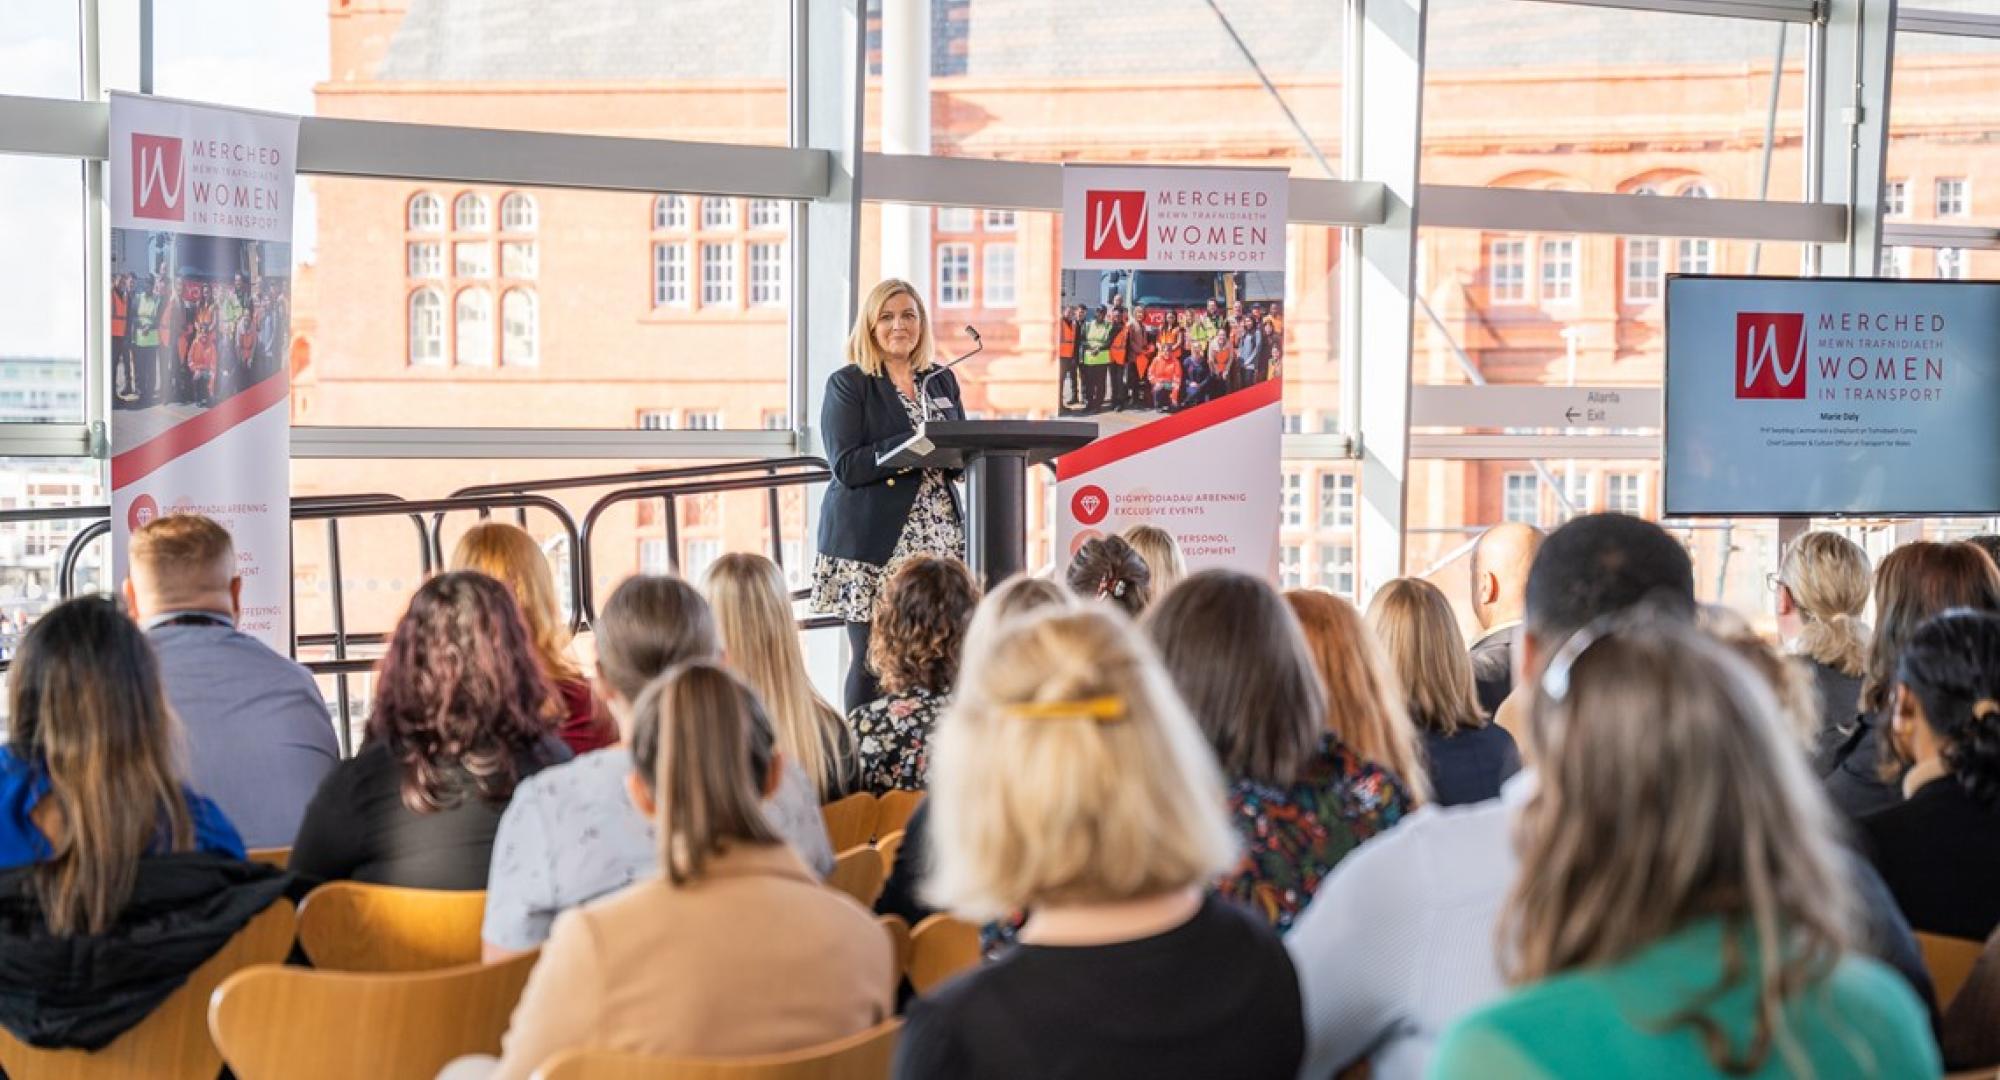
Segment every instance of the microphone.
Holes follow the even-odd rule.
[[[920,415],[926,424],[932,417],[932,399],[929,392],[931,380],[977,354],[983,350],[983,341],[980,334],[975,327],[968,325],[963,328],[965,333],[974,340],[974,348],[942,365],[935,365],[931,371],[927,373],[918,385]]]

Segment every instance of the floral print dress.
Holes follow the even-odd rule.
[[[859,790],[879,794],[893,790],[923,791],[927,789],[929,739],[948,697],[922,688],[913,688],[888,695],[853,710],[847,720],[855,738],[859,768]]]
[[[883,583],[908,560],[925,555],[963,559],[965,555],[964,529],[944,470],[924,469],[917,497],[887,564],[883,566],[821,554],[816,560],[812,578],[810,606],[814,612],[836,615],[848,622],[872,622],[874,608]],[[923,422],[920,405],[899,393],[898,397],[913,427]]]
[[[1287,931],[1332,868],[1364,841],[1396,824],[1411,807],[1403,786],[1391,773],[1363,761],[1328,733],[1294,784],[1282,788],[1243,778],[1232,780],[1227,794],[1231,819],[1246,849],[1236,868],[1217,881],[1217,892],[1266,917],[1281,934]]]

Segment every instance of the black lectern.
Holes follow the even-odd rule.
[[[893,468],[965,468],[968,480],[966,501],[968,566],[987,589],[1025,568],[1026,469],[1087,444],[1098,436],[1095,421],[933,420],[919,426],[912,438],[878,457],[877,465]]]

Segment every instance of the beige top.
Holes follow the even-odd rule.
[[[729,1057],[800,1049],[863,1031],[892,1015],[895,983],[893,945],[879,923],[851,898],[821,884],[787,846],[739,845],[710,862],[702,880],[677,887],[660,877],[559,915],[510,1023],[497,1076],[524,1079],[557,1052],[582,1047],[669,1056]]]

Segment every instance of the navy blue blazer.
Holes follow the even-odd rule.
[[[894,385],[887,376],[868,376],[858,365],[847,364],[828,378],[821,420],[822,437],[833,476],[823,501],[818,540],[820,553],[879,566],[886,564],[898,541],[922,483],[919,472],[883,468],[876,464],[877,456],[901,444],[915,433]],[[939,419],[964,420],[965,413],[955,372],[945,371],[930,381],[927,395],[944,403],[931,414]],[[955,508],[962,514],[955,488],[949,488]]]

